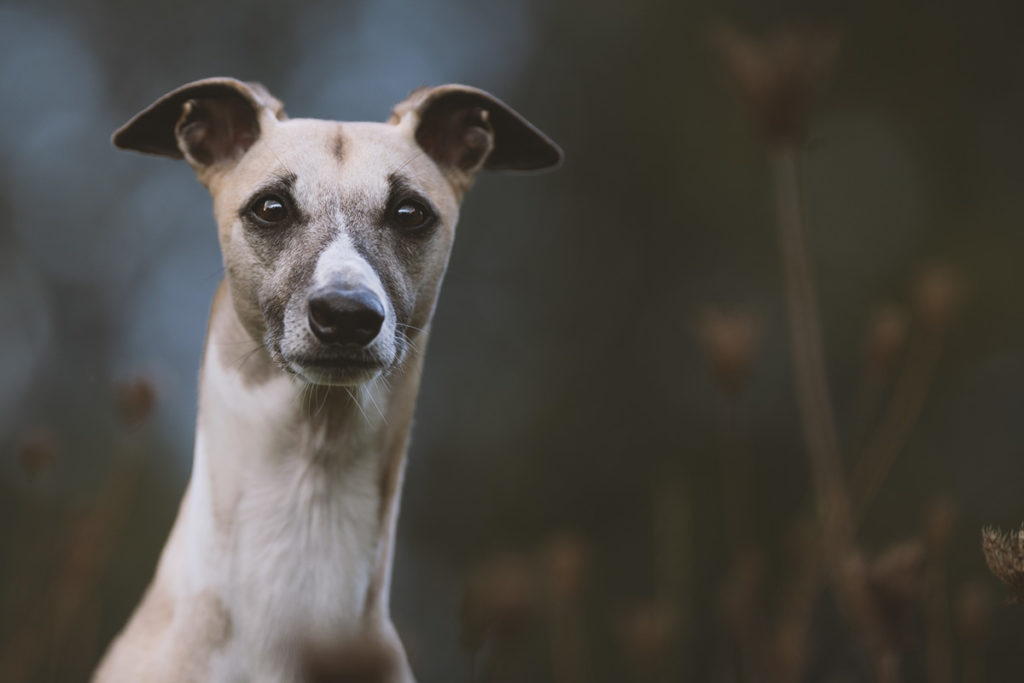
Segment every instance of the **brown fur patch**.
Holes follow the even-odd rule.
[[[345,147],[343,135],[339,133],[334,142],[333,151],[334,156],[339,160],[343,160],[344,156],[344,149]]]
[[[199,650],[206,649],[214,651],[230,643],[233,632],[233,625],[230,613],[227,608],[217,595],[211,589],[207,589],[190,599],[187,608],[190,616],[188,620],[189,625],[188,634],[189,647]]]

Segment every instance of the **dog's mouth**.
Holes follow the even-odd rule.
[[[375,378],[384,368],[385,364],[378,359],[361,355],[334,354],[329,356],[309,356],[286,359],[286,370],[313,384],[348,386],[362,384]]]

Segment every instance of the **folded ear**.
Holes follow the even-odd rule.
[[[114,133],[112,140],[116,147],[176,158],[185,158],[197,170],[222,162],[236,160],[258,139],[261,131],[261,118],[286,119],[282,104],[261,85],[228,78],[209,78],[187,84],[165,95],[130,120]]]
[[[408,122],[414,128],[416,141],[431,158],[459,184],[468,184],[479,169],[528,171],[552,168],[561,162],[563,155],[559,146],[509,106],[484,91],[461,85],[446,85],[432,88],[420,88],[394,108],[390,123],[404,125]]]

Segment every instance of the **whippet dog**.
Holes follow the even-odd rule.
[[[404,459],[432,313],[450,253],[461,200],[480,169],[535,170],[555,167],[563,157],[558,146],[505,104],[483,91],[458,85],[419,89],[395,107],[386,124],[286,118],[282,104],[260,85],[218,77],[191,83],[163,96],[113,135],[116,147],[187,160],[212,197],[225,273],[213,301],[199,381],[199,405],[191,479],[153,580],[136,611],[99,666],[94,681],[299,681],[303,648],[310,642],[371,636],[395,651],[397,682],[414,680],[389,615],[388,595]]]

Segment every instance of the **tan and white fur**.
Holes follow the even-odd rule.
[[[353,123],[287,118],[280,103],[259,85],[218,77],[188,84],[161,98],[114,134],[116,146],[186,160],[211,193],[226,273],[213,302],[201,372],[194,460],[190,481],[154,579],[129,623],[111,646],[93,679],[101,683],[149,681],[299,681],[306,646],[356,637],[378,639],[394,652],[397,682],[413,679],[389,615],[388,599],[396,519],[406,450],[430,322],[451,248],[461,200],[479,169],[535,170],[556,166],[562,155],[557,146],[507,106],[486,93],[460,85],[419,90],[395,108],[387,123]]]

